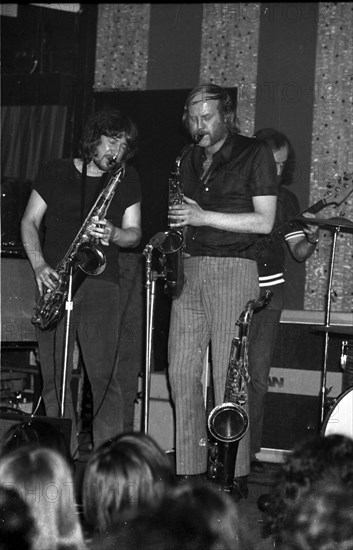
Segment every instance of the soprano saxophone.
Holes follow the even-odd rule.
[[[229,360],[223,403],[214,407],[208,417],[208,429],[214,440],[214,444],[210,446],[208,475],[220,482],[224,491],[232,491],[235,466],[239,442],[245,435],[249,426],[249,418],[244,406],[247,400],[247,385],[250,380],[248,369],[248,351],[249,341],[248,336],[253,312],[267,305],[272,297],[272,292],[268,290],[260,300],[252,300],[247,303],[236,323],[239,327],[239,334],[232,341]]]
[[[168,231],[164,232],[164,236],[162,244],[157,249],[163,254],[160,260],[163,270],[163,276],[165,280],[164,290],[169,297],[173,299],[179,297],[183,288],[185,279],[183,258],[184,240],[184,234],[183,230],[174,230],[169,227]],[[184,196],[183,188],[180,177],[181,175],[181,164],[186,156],[202,138],[203,134],[197,132],[193,138],[193,142],[185,147],[175,161],[175,169],[172,173],[169,179],[169,190],[168,205],[182,204]]]
[[[113,157],[110,170],[111,176],[107,184],[99,195],[64,257],[57,265],[55,270],[59,275],[55,288],[44,293],[37,301],[31,323],[44,331],[50,331],[58,324],[65,314],[65,302],[68,294],[70,271],[72,274],[72,297],[87,275],[98,275],[104,271],[106,264],[106,258],[96,239],[90,236],[90,231],[97,221],[104,218],[115,193],[118,184],[124,175],[125,171],[125,163]]]

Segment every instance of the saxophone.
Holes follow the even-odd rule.
[[[183,230],[174,230],[169,227],[168,231],[164,232],[164,236],[162,244],[156,248],[163,254],[159,261],[163,269],[162,272],[165,281],[164,291],[172,299],[179,297],[183,288],[185,279],[183,261],[184,237]],[[184,196],[183,187],[180,179],[181,171],[181,164],[183,160],[187,155],[202,138],[203,134],[197,132],[193,138],[193,142],[185,147],[175,161],[175,169],[172,173],[169,179],[169,190],[168,205],[182,204]]]
[[[107,184],[101,192],[92,207],[84,222],[64,257],[57,265],[55,271],[60,275],[53,290],[49,290],[40,297],[36,304],[34,314],[31,320],[32,324],[44,331],[52,330],[60,321],[63,317],[65,312],[65,302],[69,289],[69,281],[70,271],[72,275],[72,297],[87,275],[98,275],[104,271],[106,264],[106,259],[102,250],[98,245],[98,240],[90,236],[90,231],[98,219],[104,218],[114,195],[117,186],[125,172],[125,164],[114,156],[110,163],[111,167],[110,172],[112,174]]]
[[[248,349],[249,343],[248,336],[253,312],[267,305],[272,297],[272,292],[268,290],[261,299],[248,301],[236,324],[240,327],[238,336],[232,339],[223,403],[213,408],[208,417],[208,429],[215,442],[210,446],[208,476],[221,483],[224,491],[232,492],[234,472],[239,442],[247,432],[249,425],[249,418],[244,406],[247,400],[247,385],[250,380],[248,369]]]

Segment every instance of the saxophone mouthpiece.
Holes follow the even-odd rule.
[[[126,143],[122,143],[119,147],[119,149],[115,155],[110,158],[109,163],[109,168],[113,168],[114,167],[118,164],[122,163],[122,160],[124,156],[128,149],[128,147]],[[126,158],[130,155],[128,154],[127,153]]]
[[[113,157],[109,159],[109,168],[112,168],[117,164],[118,160],[117,161],[118,155],[116,155],[114,156]]]
[[[199,131],[198,131],[194,134],[193,138],[193,142],[194,140],[195,144],[198,144],[201,140],[205,134],[204,134]]]

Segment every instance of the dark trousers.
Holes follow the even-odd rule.
[[[67,380],[65,394],[65,407],[64,416],[72,420],[71,452],[74,453],[77,448],[76,418],[70,385],[73,363],[74,343],[77,338],[85,368],[91,386],[93,401],[93,441],[95,447],[123,430],[123,397],[117,378],[117,357],[119,322],[119,288],[116,283],[87,277],[75,295],[70,320],[69,341],[67,351]],[[47,416],[59,416],[62,392],[61,387],[65,348],[65,336],[67,320],[66,314],[56,329],[48,332],[37,331],[40,364],[43,383],[42,395]]]
[[[268,379],[271,367],[273,363],[274,353],[279,334],[281,313],[283,308],[283,284],[278,284],[271,287],[261,287],[261,296],[268,290],[273,291],[273,296],[269,304],[264,308],[253,313],[249,334],[249,348],[248,352],[249,360],[249,364],[250,382],[248,386],[249,404],[250,436],[250,451],[252,455],[260,451],[264,414],[264,403],[266,394],[268,390]]]

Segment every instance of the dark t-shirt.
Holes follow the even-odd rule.
[[[83,214],[81,218],[82,186],[82,175],[76,168],[72,159],[62,159],[51,161],[42,167],[33,187],[40,195],[47,205],[44,221],[44,234],[43,253],[46,261],[54,268],[64,257],[80,230],[101,190],[107,185],[111,177],[106,174],[103,178],[87,176],[84,195],[84,205]],[[126,209],[141,200],[141,193],[139,177],[135,169],[130,166],[126,166],[125,175],[118,183],[112,200],[105,217],[116,227],[121,227],[123,216]],[[118,278],[118,261],[119,247],[111,242],[108,246],[100,246],[106,258],[106,267],[102,274],[95,276],[96,279],[100,278],[117,282]]]
[[[277,195],[276,169],[273,154],[270,148],[261,141],[238,134],[228,137],[220,149],[213,157],[211,166],[205,177],[201,178],[204,158],[204,149],[196,146],[183,162],[181,169],[181,179],[185,195],[195,200],[203,209],[216,212],[233,213],[248,213],[254,211],[252,200],[254,196]],[[240,233],[217,229],[208,226],[196,227],[189,226],[187,230],[186,239],[186,252],[193,255],[240,257],[253,259],[250,246],[257,240],[257,234],[245,233]]]

